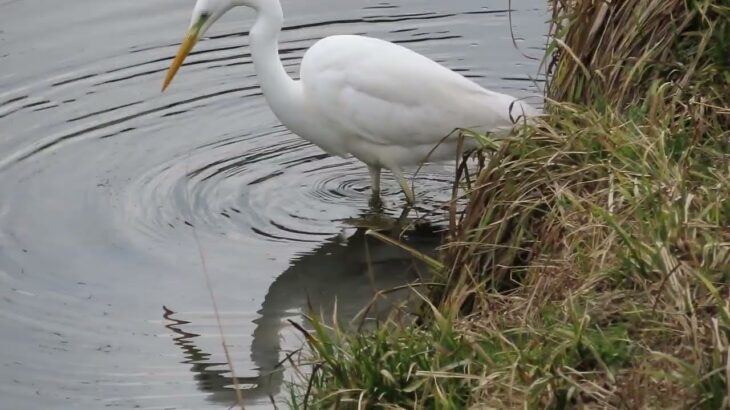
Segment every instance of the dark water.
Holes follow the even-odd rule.
[[[250,10],[234,10],[210,31],[211,38],[199,45],[168,93],[159,94],[162,79],[188,23],[192,0],[0,0],[0,365],[0,409],[88,409],[107,408],[184,409],[226,408],[231,404],[230,373],[222,351],[191,225],[195,226],[217,296],[237,372],[249,389],[244,393],[250,406],[271,407],[268,396],[280,394],[291,375],[267,374],[285,354],[302,344],[285,319],[301,320],[301,312],[309,306],[328,311],[337,299],[340,316],[350,318],[374,295],[374,289],[391,287],[415,278],[410,258],[377,242],[369,242],[346,220],[366,215],[369,192],[368,169],[354,161],[329,157],[281,127],[266,105],[257,84],[244,35],[254,16]],[[282,34],[282,56],[293,74],[305,49],[317,39],[331,34],[360,33],[401,43],[468,75],[486,87],[523,97],[539,91],[530,79],[539,65],[513,48],[508,27],[507,1],[400,1],[284,0],[287,30]],[[544,39],[546,14],[542,0],[513,0],[513,24],[523,53],[539,57]],[[424,167],[415,182],[419,201],[428,211],[449,198],[452,163]],[[404,198],[388,172],[383,181],[386,214],[395,215]],[[404,238],[420,249],[434,248],[438,235],[426,232]]]

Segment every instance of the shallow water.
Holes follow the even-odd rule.
[[[211,29],[208,40],[199,44],[167,94],[160,94],[161,81],[188,23],[192,1],[168,0],[0,0],[0,373],[0,409],[191,408],[227,408],[231,402],[229,370],[225,362],[194,235],[198,237],[217,298],[237,372],[248,388],[245,394],[248,407],[271,408],[269,396],[280,394],[287,376],[267,374],[285,354],[301,345],[286,319],[300,320],[308,306],[329,310],[336,300],[341,318],[350,318],[380,290],[414,279],[410,258],[378,242],[368,241],[348,220],[367,215],[369,191],[368,169],[351,159],[333,158],[286,131],[267,108],[254,75],[245,34],[254,16],[249,10],[234,10]],[[508,26],[507,1],[397,1],[285,0],[286,28],[281,38],[282,56],[294,76],[303,53],[315,40],[331,34],[366,34],[401,43],[464,73],[484,86],[518,96],[537,94],[540,83],[531,81],[540,63],[521,54],[540,56],[546,30],[543,0],[513,0],[513,25],[522,51],[513,48]],[[415,183],[422,214],[437,209],[449,198],[453,164],[425,166]],[[388,172],[383,179],[386,214],[396,215],[404,198]],[[419,249],[432,249],[438,241],[437,233],[413,233],[406,239]]]

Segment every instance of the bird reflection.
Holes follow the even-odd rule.
[[[279,393],[284,382],[283,364],[286,355],[282,354],[280,331],[289,324],[285,321],[303,313],[314,312],[326,319],[332,318],[334,311],[340,326],[353,321],[358,327],[384,318],[397,305],[402,305],[409,293],[408,287],[392,292],[381,292],[412,283],[428,274],[428,269],[405,251],[367,235],[368,226],[378,225],[380,233],[393,237],[422,253],[433,255],[441,240],[438,229],[428,224],[415,225],[404,231],[395,221],[374,221],[361,218],[357,228],[349,228],[349,235],[340,235],[325,242],[312,252],[293,259],[290,266],[272,283],[264,300],[255,323],[250,357],[257,368],[257,377],[238,378],[246,400],[257,401],[273,397]],[[211,355],[195,345],[198,334],[183,331],[182,327],[190,322],[174,317],[175,312],[165,308],[164,317],[169,323],[165,326],[175,333],[174,342],[184,353],[185,363],[190,364],[198,389],[209,394],[208,399],[215,402],[230,403],[235,402],[235,394],[228,364],[209,361]],[[383,225],[391,225],[383,230]]]

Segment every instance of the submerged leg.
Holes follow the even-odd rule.
[[[380,182],[381,168],[373,166],[368,166],[369,171],[371,179],[371,183],[372,195],[370,201],[370,206],[374,208],[378,208],[382,207],[382,201],[380,197]]]
[[[415,195],[413,191],[410,187],[407,180],[401,171],[398,167],[391,167],[390,169],[398,181],[406,197],[407,201],[409,205],[415,205]]]

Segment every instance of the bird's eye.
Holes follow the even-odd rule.
[[[208,20],[206,19],[210,18],[210,13],[208,12],[202,12],[200,15],[200,19],[203,20]]]

